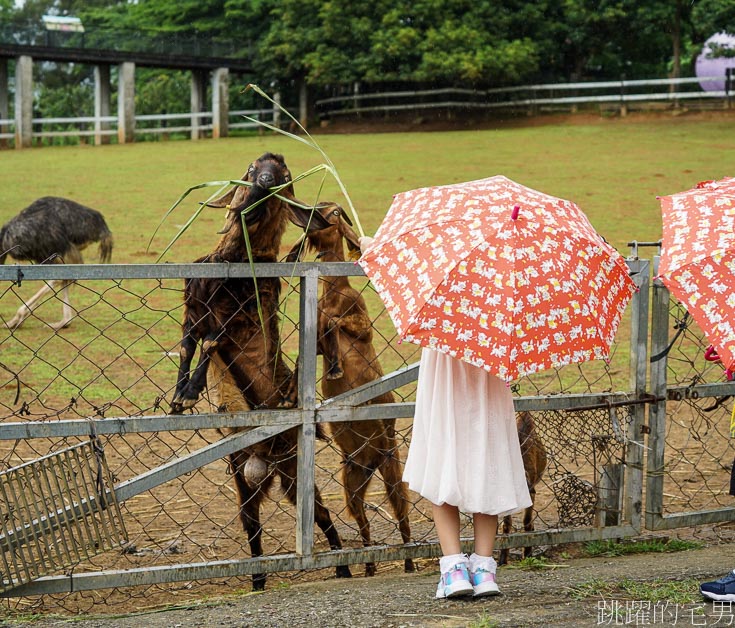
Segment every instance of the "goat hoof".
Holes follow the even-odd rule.
[[[196,403],[197,399],[193,399],[187,398],[180,396],[176,396],[171,403],[172,410],[175,409],[174,413],[179,414],[183,412],[186,409],[192,408]]]
[[[411,573],[415,572],[415,567],[413,562],[412,559],[405,559],[404,564],[404,572],[407,573]]]
[[[351,572],[348,566],[344,565],[345,566],[336,566],[336,578],[351,578],[352,576]]]
[[[266,582],[266,574],[254,574],[252,578],[252,589],[255,593],[255,591],[264,591]]]
[[[289,397],[285,397],[279,402],[277,406],[278,409],[288,409],[295,408],[297,404],[297,400]]]

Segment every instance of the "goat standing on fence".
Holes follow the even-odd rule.
[[[100,263],[110,262],[113,245],[113,238],[104,218],[100,212],[68,199],[48,196],[37,199],[9,221],[0,230],[0,263],[4,263],[8,256],[19,261],[28,261],[39,264],[49,263],[78,264],[83,263],[81,251],[93,243],[99,243]],[[6,326],[12,329],[19,327],[37,306],[44,295],[53,290],[57,282],[52,280],[45,283],[43,287],[17,310]],[[56,330],[68,326],[74,315],[69,298],[69,287],[72,280],[62,280],[60,289],[63,305],[62,319],[50,326]]]
[[[296,403],[292,373],[284,361],[280,346],[278,313],[281,283],[280,277],[251,279],[190,278],[185,283],[183,331],[178,378],[171,411],[179,413],[193,406],[206,385],[210,365],[216,365],[227,373],[244,405],[249,408],[293,407]],[[243,178],[251,187],[239,187],[209,205],[216,207],[228,207],[228,218],[220,240],[214,251],[196,262],[276,262],[282,237],[289,219],[302,228],[323,226],[316,216],[271,194],[271,189],[290,183],[291,176],[282,156],[266,153],[252,163]],[[260,505],[277,474],[285,494],[292,503],[296,504],[296,446],[297,432],[295,428],[229,456],[239,499],[241,522],[248,536],[252,556],[262,556]],[[315,487],[315,520],[327,538],[332,549],[341,549],[341,542],[327,509],[322,505],[319,490]],[[266,574],[253,574],[253,590],[264,590]],[[200,358],[194,373],[190,376],[191,363],[197,346],[201,342]],[[252,482],[250,470],[267,465],[258,482]],[[293,199],[293,188],[288,186],[279,190],[282,197]],[[350,577],[348,567],[337,567],[337,576]],[[246,226],[251,255],[247,250],[243,221]]]
[[[546,449],[538,435],[533,418],[530,412],[525,411],[517,414],[516,420],[527,484],[531,498],[532,504],[524,510],[523,519],[524,531],[529,532],[534,530],[533,522],[536,493],[536,486],[541,479],[547,464],[547,454]],[[512,516],[503,517],[502,532],[508,535],[512,530]],[[508,550],[504,549],[500,551],[499,564],[503,565],[508,563]],[[532,551],[532,547],[524,547],[523,558],[529,557]]]
[[[382,377],[383,373],[372,342],[372,325],[363,296],[350,285],[347,276],[326,276],[321,278],[322,292],[318,302],[317,353],[323,356],[323,376],[321,386],[324,397],[330,398]],[[365,494],[375,471],[380,473],[404,543],[410,542],[410,527],[408,517],[408,496],[406,486],[401,479],[402,469],[395,432],[395,419],[380,419],[371,421],[355,421],[330,423],[331,434],[343,456],[342,481],[348,511],[357,522],[364,545],[371,546],[370,527],[365,510]],[[351,251],[359,251],[358,237],[352,228],[349,219],[340,206],[334,203],[321,203],[315,208],[330,226],[306,234],[307,249],[317,251],[319,260],[329,262],[345,262],[344,241]],[[390,391],[374,398],[370,403],[392,403],[396,400]],[[295,262],[304,248],[300,242],[294,246],[287,259]],[[375,564],[369,561],[366,565],[366,576],[375,575]],[[404,567],[407,572],[415,570],[411,559],[406,559]]]

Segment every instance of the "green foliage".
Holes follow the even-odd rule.
[[[698,41],[704,41],[712,35],[718,32],[726,32],[735,35],[735,4],[730,0],[700,0],[694,4],[692,11],[692,24],[698,36]]]
[[[499,626],[499,622],[491,618],[491,617],[484,608],[482,614],[475,620],[471,621],[467,624],[467,628],[495,628]]]
[[[325,92],[347,88],[358,82],[387,85],[397,82],[437,86],[488,87],[536,82],[659,77],[667,73],[688,75],[704,40],[721,29],[735,32],[735,4],[730,0],[700,0],[694,4],[683,0],[565,0],[556,3],[551,0],[391,0],[356,0],[350,3],[315,0],[164,0],[133,2],[122,0],[28,0],[19,8],[10,0],[0,0],[0,16],[38,24],[43,13],[80,16],[90,37],[96,30],[107,29],[122,34],[120,47],[133,46],[141,37],[155,41],[162,50],[178,52],[184,36],[204,37],[223,45],[230,53],[251,60],[258,82],[272,91],[279,89],[292,107],[298,87],[305,83]],[[146,93],[138,96],[138,102],[145,112],[159,111],[155,103],[162,102],[168,112],[186,106],[184,81],[170,76],[160,80],[151,78],[157,71],[150,70],[138,86]],[[68,72],[65,84],[80,83],[84,78]],[[237,107],[247,107],[247,99],[238,99]],[[44,67],[36,73],[53,73]]]
[[[190,99],[190,78],[186,72],[180,71],[163,71],[147,68],[138,68],[136,72],[136,91],[135,98],[137,114],[172,113],[185,113],[189,111]],[[181,121],[174,121],[174,126],[180,125]]]
[[[683,580],[669,580],[657,579],[650,582],[640,582],[630,579],[626,579],[613,583],[600,579],[594,579],[575,585],[568,590],[568,594],[572,599],[581,600],[590,598],[617,599],[625,599],[638,601],[665,602],[682,605],[691,604],[701,601],[701,594],[699,594],[699,581],[691,578]]]
[[[10,16],[13,12],[14,5],[13,0],[0,0],[0,17]]]
[[[694,541],[685,541],[677,539],[657,539],[638,541],[622,542],[610,539],[602,541],[593,541],[586,544],[584,548],[586,554],[593,557],[604,556],[618,556],[636,553],[667,553],[701,548],[704,544]]]
[[[681,581],[657,579],[651,582],[642,582],[626,579],[618,583],[618,588],[630,599],[640,601],[648,601],[653,602],[666,601],[671,604],[686,605],[701,601],[702,597],[699,591],[699,583],[697,579],[690,578]]]

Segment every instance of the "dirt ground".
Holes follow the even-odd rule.
[[[498,580],[503,594],[496,598],[447,600],[434,600],[438,570],[436,560],[421,561],[417,573],[409,574],[393,571],[373,578],[333,579],[270,589],[263,593],[209,600],[188,607],[137,613],[115,617],[46,619],[21,624],[0,620],[0,627],[52,628],[72,625],[76,628],[126,628],[231,627],[254,626],[265,628],[306,626],[375,628],[402,627],[521,627],[574,628],[607,625],[720,626],[732,624],[735,609],[725,604],[698,603],[684,605],[664,600],[650,603],[650,609],[633,613],[636,600],[614,587],[626,579],[649,584],[659,580],[671,582],[693,579],[692,591],[695,595],[698,582],[719,578],[735,566],[735,543],[712,543],[700,549],[664,554],[648,553],[617,557],[567,559],[552,563],[560,566],[533,570],[523,570],[510,566],[499,569]],[[598,593],[580,597],[578,592],[591,589],[612,591],[602,595]],[[612,618],[611,609],[618,609],[618,620]]]

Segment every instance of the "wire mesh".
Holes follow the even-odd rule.
[[[733,456],[729,427],[732,410],[732,399],[728,397],[717,398],[702,397],[666,401],[667,423],[665,438],[665,465],[663,495],[664,514],[720,508],[734,505],[729,490]],[[708,342],[698,326],[679,303],[673,298],[670,303],[670,319],[671,345],[667,355],[667,387],[725,382],[725,374],[722,365],[704,359]]]
[[[0,337],[0,422],[47,421],[80,418],[144,417],[168,412],[175,386],[181,335],[182,281],[161,279],[80,281],[71,291],[76,315],[67,329],[55,330],[47,322],[56,320],[61,308],[60,296],[53,291],[22,326]],[[242,559],[253,555],[239,516],[240,507],[229,461],[221,459],[120,503],[128,541],[120,548],[81,558],[73,568],[77,573],[150,568],[202,562]],[[436,541],[430,502],[409,491],[402,511],[395,484],[385,480],[385,461],[395,461],[400,475],[411,438],[411,418],[395,418],[370,427],[345,422],[327,425],[316,449],[315,484],[346,549],[365,545],[365,531],[348,505],[353,494],[361,497],[372,545],[401,546],[405,541],[401,518],[408,522],[411,541]],[[626,443],[621,440],[630,419],[626,409],[532,412],[535,428],[547,456],[546,468],[536,484],[535,529],[573,528],[600,524],[601,500],[609,470],[624,461]],[[117,485],[219,441],[228,428],[218,429],[135,432],[101,436],[112,482]],[[81,612],[104,609],[112,613],[129,607],[130,603],[157,605],[250,585],[250,578],[107,589],[7,600],[7,604],[22,604],[24,609]],[[513,394],[549,396],[575,391],[594,392],[624,389],[628,379],[626,344],[616,346],[610,362],[577,365],[519,381]],[[266,473],[273,479],[260,506],[260,532],[265,557],[295,552],[296,513],[282,486],[294,478],[272,476],[272,461],[267,461]],[[353,277],[349,280],[365,299],[372,322],[372,344],[383,373],[390,373],[419,360],[420,347],[400,342],[377,294],[365,278]],[[293,371],[299,352],[299,290],[297,278],[284,278],[279,311],[279,335],[284,362]],[[10,468],[68,446],[75,438],[35,438],[16,441],[0,440],[0,468]],[[21,287],[10,283],[0,297],[0,320],[6,321],[37,287],[28,281]],[[269,582],[334,576],[333,568],[308,572],[288,572],[270,576]],[[221,400],[206,393],[189,412],[206,413],[217,410]],[[414,381],[392,391],[395,402],[412,402],[416,396]],[[317,361],[317,403],[327,399],[322,359]],[[314,553],[329,551],[327,539],[317,530]],[[298,453],[294,446],[280,458],[290,464]],[[463,517],[463,535],[471,536],[470,517]],[[345,476],[348,466],[354,474],[348,487]],[[353,574],[363,574],[365,567],[352,565]],[[378,570],[403,567],[385,563]]]

